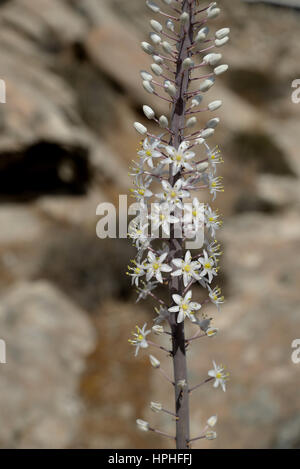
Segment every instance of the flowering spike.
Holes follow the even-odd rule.
[[[217,416],[210,417],[199,436],[191,439],[189,433],[189,395],[207,383],[213,382],[213,387],[221,387],[225,392],[228,375],[223,366],[215,363],[205,379],[189,388],[187,368],[186,351],[200,336],[204,341],[217,335],[218,329],[204,311],[208,302],[219,310],[224,301],[220,288],[213,284],[219,271],[220,246],[216,240],[216,234],[222,224],[219,212],[207,203],[201,203],[194,194],[205,189],[214,201],[223,190],[222,178],[216,175],[218,166],[223,160],[219,146],[210,147],[206,140],[214,135],[220,119],[208,113],[220,109],[222,100],[208,101],[206,97],[218,76],[228,71],[228,64],[222,64],[222,55],[218,50],[228,42],[230,29],[224,27],[217,30],[210,38],[209,22],[221,14],[216,2],[211,2],[208,6],[201,8],[198,0],[175,0],[164,0],[159,4],[151,0],[146,0],[146,6],[162,20],[151,19],[150,43],[144,41],[140,44],[144,52],[152,57],[151,72],[141,71],[142,85],[145,91],[161,99],[166,105],[165,113],[158,118],[151,106],[143,105],[144,116],[157,124],[157,133],[150,133],[143,123],[135,122],[134,127],[143,137],[138,153],[138,160],[131,169],[134,183],[131,193],[138,203],[138,215],[130,224],[128,235],[138,251],[127,272],[138,292],[137,301],[151,297],[155,303],[154,325],[148,331],[146,323],[142,328],[137,326],[130,343],[135,347],[135,356],[142,349],[153,347],[161,353],[167,354],[173,361],[174,374],[172,380],[161,366],[161,361],[153,355],[149,355],[151,365],[174,387],[175,412],[166,411],[159,402],[151,402],[150,407],[155,412],[165,412],[176,418],[176,445],[178,449],[188,449],[191,442],[200,439],[213,440],[217,435],[213,429],[217,422]],[[149,340],[148,336],[151,332],[159,338],[170,336],[171,350]],[[201,303],[194,301],[193,286],[199,284],[206,293],[206,298]],[[142,431],[152,431],[170,438],[174,437],[151,427],[149,423],[138,419],[137,424]],[[198,120],[194,114],[208,112],[204,127],[197,128]],[[189,339],[185,339],[185,327],[188,322],[196,331]],[[156,293],[157,286],[167,291],[169,300]],[[194,247],[187,246],[190,241]]]

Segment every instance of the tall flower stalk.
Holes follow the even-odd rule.
[[[211,116],[204,126],[197,130],[191,130],[197,123],[197,116],[207,112],[215,112],[223,103],[219,100],[207,102],[206,93],[214,84],[217,76],[227,71],[228,65],[222,63],[222,54],[215,50],[226,44],[229,38],[229,28],[223,28],[210,35],[207,23],[217,17],[220,11],[215,1],[203,7],[204,2],[197,0],[162,0],[167,11],[153,1],[147,0],[146,5],[157,17],[151,20],[150,43],[142,42],[142,49],[152,57],[151,72],[141,71],[143,88],[169,104],[169,116],[156,117],[154,110],[148,105],[142,106],[145,116],[159,125],[159,135],[152,134],[143,124],[135,122],[134,127],[144,138],[138,153],[139,160],[133,165],[131,175],[135,178],[132,193],[138,203],[138,216],[130,223],[129,236],[139,252],[127,271],[138,291],[138,301],[150,296],[157,303],[156,316],[152,332],[157,335],[167,335],[171,341],[170,350],[150,340],[146,324],[141,328],[137,326],[130,343],[135,346],[136,356],[141,348],[150,348],[167,353],[173,361],[173,379],[162,369],[160,362],[154,355],[150,354],[150,362],[162,375],[174,389],[174,410],[164,409],[161,403],[151,403],[151,409],[155,412],[165,412],[176,419],[176,434],[169,435],[151,426],[148,422],[138,419],[137,424],[141,430],[152,431],[176,440],[176,447],[180,449],[189,448],[192,442],[203,438],[212,439],[217,436],[213,429],[218,418],[211,416],[199,435],[190,438],[190,422],[189,399],[191,392],[212,381],[215,388],[220,385],[224,392],[227,375],[223,367],[213,363],[213,369],[208,372],[208,377],[194,386],[189,385],[186,354],[190,345],[200,338],[213,337],[217,332],[205,314],[205,306],[211,302],[219,309],[224,300],[220,288],[212,285],[218,273],[220,247],[216,240],[216,233],[222,224],[218,212],[207,203],[201,203],[194,194],[206,189],[215,201],[217,193],[223,191],[222,179],[216,175],[217,165],[223,162],[219,147],[209,147],[207,139],[213,135],[220,118]],[[192,302],[193,288],[199,284],[206,292],[206,298],[202,303]],[[197,328],[197,332],[187,339],[185,335],[185,321],[191,321]],[[198,251],[186,247],[192,240]]]

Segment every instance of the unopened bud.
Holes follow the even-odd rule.
[[[140,419],[137,419],[136,421],[137,427],[138,425],[139,430],[147,432],[148,431],[149,431],[150,426],[148,422]]]
[[[194,62],[189,58],[187,58],[182,62],[182,66],[184,69],[188,69],[194,66]]]
[[[176,87],[169,81],[165,81],[164,86],[165,91],[172,97],[174,97],[176,94]]]
[[[196,168],[197,168],[197,171],[202,172],[206,171],[206,169],[207,169],[209,165],[208,162],[201,162],[203,163],[199,163]],[[202,139],[203,141],[204,143],[204,139]]]
[[[164,60],[159,56],[154,54],[153,56],[152,56],[155,63],[160,65],[164,63]]]
[[[200,42],[206,39],[207,36],[209,32],[209,28],[207,27],[202,27],[198,32],[195,38],[195,42]]]
[[[153,44],[158,45],[161,43],[161,37],[157,34],[152,32],[148,35],[150,36],[150,40],[151,40]]]
[[[150,55],[152,55],[154,53],[154,49],[152,45],[144,41],[141,44],[142,50],[146,53]]]
[[[144,135],[147,133],[147,128],[145,126],[138,122],[135,122],[134,125],[135,130],[139,133],[139,134]]]
[[[150,362],[153,368],[158,369],[156,368],[160,368],[160,362],[157,358],[152,355],[149,355]]]
[[[143,106],[143,111],[146,117],[150,120],[154,118],[155,117],[155,113],[152,108],[146,105]]]
[[[174,32],[175,28],[175,26],[173,22],[171,22],[173,21],[169,19],[166,21],[166,25],[167,29],[173,32]]]
[[[162,33],[161,32],[163,28],[163,26],[157,21],[152,19],[150,22],[150,24],[153,30],[158,33]]]
[[[162,115],[159,119],[159,124],[161,128],[167,128],[169,124],[168,120],[166,116]]]
[[[221,10],[218,8],[212,8],[208,9],[207,13],[207,17],[210,19],[217,18],[215,17],[219,16]]]
[[[227,71],[229,67],[227,64],[223,64],[218,66],[214,69],[214,74],[217,75],[219,75]]]
[[[202,95],[196,95],[198,96],[194,96],[192,100],[191,105],[192,108],[196,106],[200,105],[200,103],[201,103],[203,99]]]
[[[217,438],[217,433],[213,431],[207,431],[205,434],[205,438],[208,440],[213,440]]]
[[[187,383],[185,379],[177,381],[177,385],[179,389],[183,390],[187,387]]]
[[[152,327],[152,331],[157,335],[162,335],[164,332],[164,330],[163,326],[159,325],[155,325]]]
[[[216,415],[212,416],[207,420],[207,425],[211,427],[214,427],[216,424],[218,419]]]
[[[206,128],[216,128],[220,121],[220,119],[218,118],[214,118],[212,120],[211,118],[208,122],[207,121]]]
[[[171,4],[173,0],[162,0],[165,4],[170,5]]]
[[[196,117],[192,117],[188,119],[186,123],[186,127],[190,128],[194,126],[197,122],[197,118]]]
[[[218,109],[222,106],[222,102],[221,100],[218,100],[214,101],[208,104],[208,108],[210,111],[214,111]]]
[[[158,13],[160,10],[159,6],[154,2],[151,0],[146,0],[146,4],[150,10],[156,13]]]
[[[172,47],[167,41],[163,41],[162,44],[161,44],[164,51],[165,52],[168,54],[172,54]]]
[[[200,136],[205,139],[213,135],[215,131],[214,129],[209,128],[207,129],[203,129],[205,130],[201,131]]]
[[[142,70],[141,72],[140,70],[140,74],[143,80],[150,81],[151,81],[153,77],[152,76],[151,74],[146,71]]]
[[[216,30],[215,36],[217,39],[221,39],[229,35],[230,31],[230,28],[223,28],[221,29],[217,31]]]
[[[216,65],[222,58],[222,54],[210,53],[203,57],[203,62],[209,65]]]
[[[226,44],[229,40],[229,37],[227,36],[221,39],[216,39],[215,42],[215,46],[217,47],[221,47]]]
[[[144,80],[142,83],[144,89],[151,94],[155,91],[154,88],[150,82],[151,81]]]
[[[199,87],[199,91],[204,92],[208,91],[214,84],[215,82],[215,78],[212,77],[205,80],[201,83]]]
[[[181,23],[186,24],[188,23],[190,17],[188,13],[187,12],[183,12],[180,17],[180,19]]]
[[[157,413],[161,412],[162,408],[162,404],[157,402],[151,402],[150,405],[150,407],[152,411]]]
[[[151,69],[155,75],[160,76],[163,72],[163,70],[158,64],[154,63],[155,64],[151,64]]]

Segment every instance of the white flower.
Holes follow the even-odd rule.
[[[133,332],[134,339],[129,339],[128,342],[134,346],[136,347],[135,354],[135,356],[137,356],[140,348],[146,348],[149,346],[146,337],[151,331],[150,330],[146,331],[147,324],[145,323],[141,330],[137,325],[136,327],[136,331],[138,332]]]
[[[178,312],[177,321],[179,323],[183,322],[185,318],[186,317],[187,317],[193,322],[195,322],[195,319],[194,312],[200,309],[201,305],[195,302],[191,302],[192,294],[192,290],[188,291],[184,297],[180,296],[181,295],[173,294],[172,297],[173,299],[176,304],[176,306],[170,307],[169,310],[171,312]]]
[[[147,432],[147,430],[148,432],[150,427],[149,423],[143,420],[139,419],[137,419],[136,421],[137,427],[138,425],[139,430]]]
[[[151,220],[151,232],[155,234],[161,225],[163,231],[168,237],[170,234],[170,224],[173,224],[179,222],[179,219],[174,216],[170,214],[171,209],[168,203],[159,204],[155,203],[151,205],[151,215],[148,216],[148,219]]]
[[[150,282],[146,283],[142,281],[142,282],[144,286],[142,287],[138,287],[137,291],[138,295],[136,302],[136,303],[140,301],[142,299],[146,299],[147,297],[151,292],[153,290],[157,287],[158,283],[159,282],[153,281],[155,282]]]
[[[147,162],[148,166],[152,168],[154,167],[152,158],[158,158],[162,156],[161,152],[157,150],[158,145],[159,147],[159,140],[154,140],[149,142],[148,138],[145,138],[142,145],[142,150],[139,151],[138,154],[142,159],[143,162]]]
[[[217,146],[211,150],[209,149],[207,152],[209,162],[212,168],[214,175],[216,172],[216,165],[224,162],[224,160],[222,158],[221,152],[218,146]]]
[[[192,261],[192,257],[190,251],[187,251],[184,260],[179,258],[176,258],[172,260],[173,264],[179,268],[170,275],[175,276],[183,276],[183,282],[185,287],[187,286],[191,279],[199,280],[200,279],[199,270],[199,263],[196,261]]]
[[[132,261],[134,265],[132,268],[132,266],[128,266],[128,270],[127,275],[131,276],[132,278],[132,284],[138,285],[140,277],[144,276],[146,272],[145,269],[144,265],[136,262],[137,261]]]
[[[149,251],[148,254],[148,264],[145,264],[145,268],[147,271],[146,278],[147,282],[149,280],[154,276],[158,282],[163,283],[162,272],[169,272],[173,269],[167,264],[162,263],[166,258],[167,257],[167,253],[163,254],[159,257],[154,255],[153,251]]]
[[[129,238],[133,240],[133,244],[139,249],[148,239],[148,234],[147,230],[148,226],[148,223],[141,225],[141,223],[139,219],[135,219],[130,222],[128,234]]]
[[[213,360],[213,364],[214,368],[208,372],[208,376],[215,378],[215,381],[213,386],[216,388],[220,385],[223,391],[225,392],[226,390],[226,382],[228,379],[229,374],[224,371],[224,367],[221,365],[222,366],[217,366],[215,362]]]
[[[219,329],[217,328],[208,328],[206,331],[206,335],[211,338],[212,337],[213,337],[217,334]]]
[[[215,260],[210,257],[208,257],[206,250],[203,250],[203,256],[198,259],[199,264],[202,266],[202,270],[200,276],[203,277],[206,275],[208,276],[208,281],[210,284],[213,278],[213,277],[217,275],[217,271],[215,265]]]
[[[142,201],[145,199],[143,198],[148,198],[152,196],[153,195],[151,191],[147,188],[149,187],[151,183],[151,179],[148,179],[150,180],[144,182],[140,182],[137,184],[135,189],[130,189],[130,190],[137,200],[141,200]]]
[[[193,223],[193,224],[197,230],[201,227],[203,226],[204,220],[204,204],[199,202],[198,198],[194,198],[192,202],[192,204],[185,204],[184,207],[185,211],[184,218],[184,222],[187,223]]]
[[[210,230],[210,235],[214,238],[216,234],[216,232],[220,227],[222,225],[222,221],[218,220],[219,216],[216,211],[213,211],[209,205],[205,210],[205,220],[206,228]]]
[[[163,326],[158,325],[154,325],[152,328],[152,330],[154,333],[154,334],[158,335],[162,335],[164,333],[164,329]]]
[[[169,157],[166,161],[172,164],[172,174],[174,175],[178,173],[182,167],[190,171],[194,168],[189,164],[189,160],[191,160],[195,155],[195,153],[191,151],[187,151],[188,146],[186,142],[182,142],[177,149],[171,146],[166,146],[165,149]]]
[[[220,305],[224,303],[224,296],[222,296],[221,291],[221,289],[217,286],[213,289],[212,290],[208,284],[209,296],[209,297],[213,303],[217,306],[218,310],[220,309]]]
[[[209,257],[212,257],[217,264],[218,260],[218,257],[222,255],[223,253],[220,249],[221,247],[217,240],[212,241],[214,242],[208,243],[208,241],[206,239],[204,243],[206,245],[206,249],[208,254],[209,254]]]
[[[157,194],[157,197],[163,201],[168,202],[173,206],[177,206],[182,209],[182,199],[186,197],[189,197],[189,192],[185,190],[182,189],[182,185],[183,183],[182,179],[178,179],[178,180],[173,187],[168,181],[164,180],[162,182],[162,186],[165,192]]]
[[[217,192],[224,192],[224,187],[222,183],[222,177],[213,177],[212,175],[208,175],[209,181],[209,188],[210,192],[213,196],[213,200],[215,200]]]

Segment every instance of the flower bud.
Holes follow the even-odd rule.
[[[179,389],[183,390],[187,387],[187,383],[185,379],[177,381],[177,385]]]
[[[165,4],[170,5],[171,4],[173,0],[162,0]]]
[[[151,74],[146,71],[142,70],[140,73],[141,76],[143,80],[150,81],[151,81],[153,77],[152,76]]]
[[[142,50],[146,53],[150,55],[151,55],[154,53],[154,49],[153,46],[148,43],[144,41],[141,44]]]
[[[160,76],[163,72],[163,70],[158,64],[154,63],[155,64],[151,64],[151,69],[155,75]]]
[[[153,30],[158,33],[162,33],[161,32],[163,28],[161,24],[157,21],[152,19],[150,22],[150,24]]]
[[[211,427],[214,427],[216,424],[218,419],[216,415],[212,416],[207,420],[207,425]]]
[[[221,39],[216,39],[215,42],[215,46],[217,47],[221,47],[226,44],[229,40],[229,37],[227,36]]]
[[[203,99],[202,95],[196,95],[198,96],[194,96],[191,103],[191,108],[195,107],[196,106],[200,105],[200,103],[201,103]]]
[[[152,411],[157,413],[161,412],[162,408],[162,404],[160,403],[155,402],[151,402],[150,405],[150,407]]]
[[[166,116],[162,115],[159,119],[159,124],[161,128],[167,128],[169,124],[168,120]]]
[[[215,131],[214,129],[209,128],[207,129],[203,129],[205,130],[201,131],[200,136],[205,139],[206,138],[207,138],[213,135]]]
[[[147,132],[147,128],[145,126],[138,122],[135,122],[134,125],[135,130],[142,135],[145,135]]]
[[[217,433],[213,431],[207,431],[205,434],[205,438],[208,440],[213,440],[217,438]]]
[[[157,358],[152,355],[149,355],[150,362],[153,368],[158,369],[156,368],[160,368],[160,362]]]
[[[148,35],[150,36],[150,40],[154,43],[152,44],[159,45],[161,42],[161,37],[157,34],[152,32]]]
[[[215,79],[216,78],[212,77],[205,80],[201,83],[199,87],[199,91],[204,92],[208,91],[214,84],[215,83]]]
[[[174,97],[176,94],[176,88],[171,82],[167,80],[166,82],[165,80],[164,87],[165,91],[172,97]]]
[[[165,52],[168,54],[171,54],[172,52],[172,47],[167,41],[163,41],[162,44],[161,44],[164,51]]]
[[[222,54],[210,53],[203,57],[203,62],[209,65],[216,65],[222,58]]]
[[[227,71],[229,67],[227,64],[223,64],[218,66],[214,69],[214,73],[215,75],[219,75]]]
[[[181,23],[186,24],[188,23],[190,17],[188,13],[187,12],[183,12],[180,17],[180,19]]]
[[[182,65],[183,69],[188,69],[194,66],[194,62],[189,58],[187,58],[183,61]]]
[[[217,31],[216,30],[215,36],[217,39],[221,39],[229,35],[230,31],[230,28],[223,28],[221,29]]]
[[[139,419],[137,419],[136,421],[137,427],[138,425],[139,430],[147,432],[147,430],[148,432],[150,427],[149,423],[143,420]]]
[[[210,111],[214,111],[218,109],[222,106],[222,102],[221,100],[218,100],[214,101],[208,104],[208,108]]]
[[[186,123],[186,127],[189,128],[194,127],[192,126],[196,125],[197,121],[197,118],[196,117],[192,117],[188,119]]]
[[[166,25],[167,29],[173,32],[174,32],[175,28],[174,23],[173,24],[172,20],[168,19],[166,22]]]
[[[152,328],[152,331],[157,335],[162,335],[164,333],[164,329],[163,326],[158,325],[154,325]]]
[[[146,105],[143,106],[143,111],[146,117],[150,120],[154,118],[155,117],[155,113],[152,108]]]
[[[197,171],[202,172],[206,171],[206,169],[207,169],[209,165],[208,162],[203,162],[201,163],[196,166],[197,170]],[[202,140],[204,141],[203,138]]]
[[[209,28],[207,27],[202,27],[198,32],[195,38],[195,43],[200,42],[205,40],[209,32]]]
[[[219,16],[221,10],[218,8],[209,8],[207,11],[207,17],[210,19],[217,18],[215,17]]]
[[[145,79],[142,83],[143,86],[145,90],[151,94],[155,91],[153,86],[151,85],[150,81],[146,80]]]
[[[218,118],[212,118],[214,119],[210,119],[206,124],[206,128],[216,128],[220,121],[220,119]]]
[[[154,54],[152,57],[155,63],[159,65],[163,64],[164,62],[164,60],[159,56]]]
[[[150,10],[156,13],[158,13],[160,10],[159,6],[154,2],[151,0],[146,0],[146,4]]]

